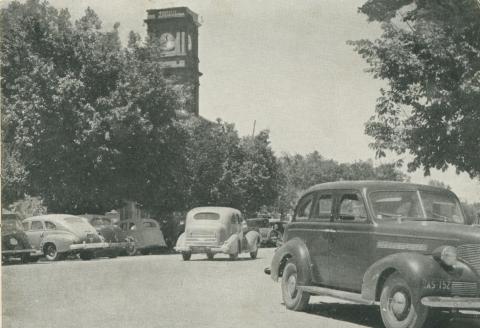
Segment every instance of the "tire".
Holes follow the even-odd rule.
[[[213,260],[214,258],[214,253],[208,252],[207,255],[207,259],[209,260]]]
[[[282,277],[281,285],[282,291],[282,297],[286,307],[290,310],[297,311],[304,311],[308,307],[308,303],[310,298],[310,294],[306,292],[300,291],[297,288],[298,274],[296,266],[293,262],[288,262],[284,269]]]
[[[133,256],[137,255],[138,251],[136,247],[136,245],[135,241],[131,240],[130,239],[125,251],[128,256]]]
[[[182,252],[182,257],[184,261],[189,261],[191,257],[191,252]]]
[[[423,327],[427,319],[429,311],[428,308],[422,305],[419,298],[405,280],[399,273],[393,273],[386,281],[381,293],[380,302],[380,308],[382,319],[386,328],[419,328]]]
[[[236,252],[235,253],[229,254],[230,259],[232,260],[236,260],[238,258],[241,248],[240,241],[238,241],[237,248]]]
[[[45,258],[49,261],[58,261],[62,259],[64,259],[63,258],[62,254],[58,252],[56,246],[52,243],[48,243],[44,246],[44,250]]]
[[[93,259],[95,256],[94,252],[90,251],[83,251],[81,252],[80,253],[80,258],[85,261],[87,261]]]

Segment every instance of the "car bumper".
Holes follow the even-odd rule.
[[[221,253],[229,253],[229,249],[228,245],[216,246],[218,245],[211,246],[207,246],[203,245],[199,246],[193,245],[189,245],[191,246],[178,247],[174,247],[174,250],[178,252],[185,253],[185,252],[194,254],[199,253],[214,253],[212,254]]]
[[[432,296],[428,297],[423,297],[420,302],[425,306],[435,308],[455,309],[474,310],[480,310],[480,298],[455,297],[445,297]]]
[[[36,250],[32,249],[23,249],[21,250],[2,250],[2,255],[9,255],[26,254],[31,254],[36,252]]]
[[[100,243],[91,243],[73,244],[69,246],[70,250],[78,250],[93,249],[97,249],[108,248],[110,244],[108,243],[102,242]]]

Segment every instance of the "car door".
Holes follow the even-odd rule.
[[[367,213],[365,200],[360,192],[355,190],[344,190],[336,192],[336,204],[334,212],[334,221],[332,224],[331,238],[329,240],[329,253],[328,260],[331,280],[330,281],[330,286],[353,291],[360,291],[362,285],[363,277],[372,260],[375,249],[375,245],[372,237],[373,225]]]
[[[288,240],[297,237],[304,241],[308,249],[312,263],[313,278],[314,282],[321,284],[328,284],[330,280],[328,266],[328,253],[329,245],[330,223],[332,216],[333,200],[332,193],[328,191],[321,191],[308,194],[303,197],[298,203],[292,222],[289,226],[288,231]]]
[[[45,234],[44,223],[40,220],[32,220],[29,225],[28,230],[25,231],[26,234],[32,247],[36,249],[40,249],[40,246],[43,238]]]

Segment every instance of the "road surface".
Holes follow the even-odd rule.
[[[207,261],[204,255],[193,255],[191,261],[184,262],[179,255],[157,255],[100,259],[89,261],[40,262],[35,264],[11,265],[2,268],[3,295],[3,328],[53,327],[105,327],[110,328],[133,327],[188,327],[197,328],[270,327],[281,328],[286,327],[319,328],[362,327],[379,328],[383,327],[377,307],[354,305],[320,297],[311,298],[311,309],[305,313],[287,311],[281,301],[280,286],[263,273],[263,269],[268,266],[274,249],[260,249],[258,260],[251,260],[245,253],[236,261],[230,261],[227,256],[217,255],[214,261]],[[457,328],[480,327],[474,320],[455,319],[435,328]]]

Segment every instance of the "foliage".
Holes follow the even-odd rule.
[[[362,40],[350,42],[371,67],[367,70],[376,78],[382,79],[388,82],[388,87],[381,89],[376,108],[376,114],[366,123],[366,133],[376,139],[371,146],[376,150],[377,156],[385,156],[387,151],[392,151],[399,155],[409,152],[414,157],[409,166],[410,171],[422,167],[427,175],[431,168],[444,169],[453,164],[458,170],[469,173],[472,177],[480,175],[480,112],[478,108],[480,101],[480,3],[476,0],[369,0],[358,10],[367,16],[369,21],[380,22],[384,33],[376,40]]]
[[[188,165],[188,190],[186,191],[187,207],[203,206],[207,205],[228,206],[234,207],[242,210],[248,214],[253,214],[261,205],[272,205],[277,197],[277,180],[278,170],[275,156],[269,145],[269,135],[267,131],[263,131],[253,138],[249,137],[240,138],[233,125],[219,120],[212,122],[199,118],[192,118],[186,122],[185,128],[190,134],[186,153]]]
[[[38,197],[32,197],[28,195],[24,195],[22,199],[17,200],[8,207],[9,210],[20,215],[22,219],[24,219],[33,216],[47,214],[47,207],[43,205],[43,201]]]
[[[316,151],[304,156],[298,154],[294,155],[285,154],[278,159],[283,182],[277,204],[279,212],[283,215],[293,209],[296,201],[302,192],[309,187],[316,184],[344,180],[374,180],[407,181],[407,176],[400,171],[394,164],[382,164],[375,167],[372,161],[360,161],[352,163],[340,163],[323,157]]]
[[[462,202],[462,206],[466,217],[467,224],[472,224],[477,223],[475,224],[480,224],[480,203],[471,203]]]
[[[110,31],[102,31],[100,18],[90,9],[86,9],[85,16],[72,24],[67,10],[58,10],[39,0],[29,0],[22,4],[14,1],[0,12],[3,35],[0,44],[2,72],[2,141],[8,155],[1,172],[8,172],[2,187],[2,200],[11,202],[24,192],[41,196],[51,210],[73,213],[98,212],[110,209],[125,199],[141,202],[145,205],[155,206],[158,211],[168,211],[178,206],[178,185],[182,185],[182,172],[176,169],[182,166],[182,158],[177,151],[177,147],[182,147],[185,137],[182,129],[175,124],[177,97],[163,78],[161,68],[152,61],[148,51],[138,45],[139,41],[133,33],[129,49],[122,49],[118,34],[118,24]]]

